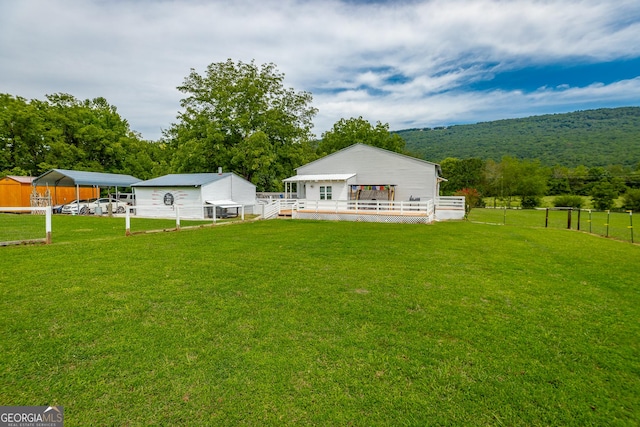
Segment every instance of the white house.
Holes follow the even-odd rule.
[[[256,202],[256,188],[254,184],[233,173],[197,173],[193,174],[171,174],[149,180],[136,183],[132,187],[135,193],[136,207],[136,214],[141,216],[160,217],[175,217],[175,209],[179,209],[180,217],[185,218],[203,219],[212,217],[215,208],[217,216],[226,214],[230,211],[242,209],[247,213],[251,213]]]
[[[439,194],[439,184],[442,180],[440,165],[365,144],[355,144],[296,169],[297,175],[284,180],[287,195],[294,195],[298,198],[314,200],[388,200],[403,201],[436,199]]]
[[[459,219],[464,217],[464,198],[456,197],[439,197],[440,182],[444,181],[440,165],[394,152],[364,144],[355,144],[295,169],[298,175],[284,179],[285,189],[285,199],[290,197],[302,200],[296,205],[300,206],[297,217],[362,221],[408,221],[404,216],[417,214],[412,209],[417,205],[426,218],[426,222],[436,219]],[[356,212],[358,217],[339,215],[337,211],[350,212],[359,209],[360,201],[375,201],[375,212],[386,211],[386,219],[373,218],[362,211]],[[319,210],[334,209],[337,215],[320,214]],[[301,211],[315,210],[314,215],[299,214]],[[329,201],[356,201],[347,203],[334,203],[335,210]],[[399,216],[397,210],[402,212]]]

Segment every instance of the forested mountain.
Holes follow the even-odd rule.
[[[620,165],[634,167],[640,162],[640,107],[624,107],[620,108],[589,110],[563,114],[551,114],[518,119],[510,119],[467,125],[457,125],[446,127],[401,130],[397,132],[406,142],[406,151],[430,161],[439,162],[447,157],[492,159],[498,161],[505,155],[521,159],[539,159],[542,164],[548,166],[560,165],[571,167],[582,165],[589,167],[596,166]]]

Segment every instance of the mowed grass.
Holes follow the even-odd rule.
[[[4,405],[63,405],[66,426],[157,425],[416,425],[637,425],[640,421],[640,246],[569,231],[455,222],[420,225],[377,224],[277,220],[126,237],[111,219],[60,217],[52,246],[6,247],[0,250],[0,401]]]

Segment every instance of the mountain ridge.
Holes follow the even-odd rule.
[[[430,128],[417,128],[394,131],[405,139],[407,152],[430,161],[439,162],[448,157],[492,159],[498,161],[505,156],[531,160],[536,159],[546,166],[558,165],[572,167],[582,165],[590,167],[616,165],[635,167],[640,163],[640,107],[631,106],[625,107],[584,110],[567,113],[549,114],[512,119],[503,119],[472,124],[445,126]]]

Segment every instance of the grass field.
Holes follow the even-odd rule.
[[[567,210],[549,210],[549,215],[547,221],[545,209],[507,209],[473,208],[468,216],[470,221],[526,227],[545,227],[545,223],[549,228],[568,229],[569,223]],[[579,216],[577,211],[571,212],[571,229],[586,232],[629,242],[640,242],[640,232],[636,232],[634,236],[630,227],[632,223],[629,213],[617,212],[608,212],[582,210]],[[636,223],[635,227],[640,229],[640,216],[635,213]]]
[[[564,230],[457,222],[415,225],[297,221],[269,221],[124,237],[122,218],[54,217],[54,245],[0,248],[0,404],[5,405],[64,405],[66,426],[217,425],[351,425],[363,426],[424,425],[636,425],[640,423],[640,246]]]

